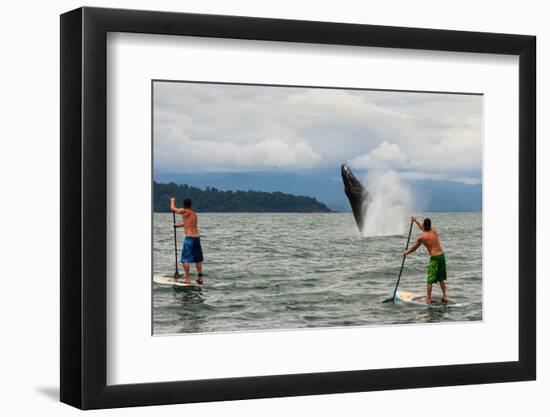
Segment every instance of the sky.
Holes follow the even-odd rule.
[[[355,170],[393,170],[405,179],[425,179],[455,181],[470,184],[481,184],[482,156],[482,95],[468,95],[361,90],[190,83],[184,82],[154,82],[154,173],[217,172],[235,172],[281,170],[292,171],[336,167],[346,162]]]

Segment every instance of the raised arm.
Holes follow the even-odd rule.
[[[186,211],[186,209],[182,208],[176,208],[175,205],[175,199],[176,198],[172,197],[170,199],[170,208],[173,213],[180,214],[184,216],[187,214]],[[185,223],[175,223],[173,224],[174,228],[178,228],[185,227],[184,224]]]
[[[417,217],[413,216],[411,216],[411,220],[415,222],[415,223],[420,229],[420,230],[424,231],[424,228],[422,224],[418,221]]]
[[[410,249],[403,252],[404,256],[407,256],[412,253],[415,252],[422,243],[422,241],[421,237],[419,237],[416,242]]]
[[[180,208],[176,208],[175,205],[175,199],[176,198],[172,197],[170,199],[170,208],[171,212],[178,214],[184,214],[184,210],[186,209]]]

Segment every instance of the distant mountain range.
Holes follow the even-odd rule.
[[[325,204],[333,211],[351,211],[350,205],[345,195],[339,167],[332,169],[315,169],[292,172],[286,171],[271,171],[175,174],[169,173],[159,173],[154,176],[155,181],[162,183],[186,184],[200,188],[213,187],[219,190],[228,191],[244,190],[270,192],[281,192],[298,196],[309,196]],[[445,181],[420,180],[406,182],[415,197],[416,206],[411,209],[422,211],[445,212],[480,212],[482,207],[482,185],[471,185],[457,182]]]

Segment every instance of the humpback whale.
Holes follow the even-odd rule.
[[[370,197],[367,191],[355,176],[347,165],[344,163],[341,167],[341,172],[345,193],[349,200],[355,220],[360,231],[362,232],[365,218],[366,210],[370,201]]]

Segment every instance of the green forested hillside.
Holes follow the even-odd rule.
[[[184,198],[190,198],[193,203],[193,209],[199,212],[297,212],[301,213],[310,212],[330,212],[331,210],[324,204],[311,197],[291,195],[280,192],[236,191],[223,191],[209,187],[205,189],[172,183],[165,184],[154,182],[154,212],[169,212],[169,200],[172,195],[176,198],[176,207],[182,207]]]

